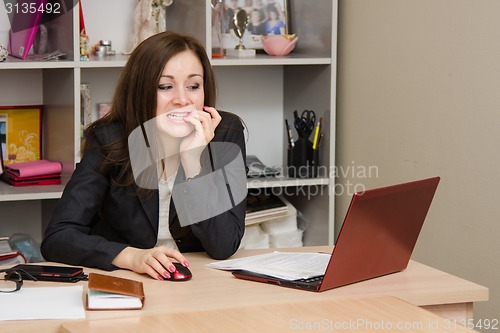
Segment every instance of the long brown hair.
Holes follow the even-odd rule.
[[[142,124],[156,116],[158,83],[163,70],[167,62],[174,56],[189,49],[196,54],[200,60],[203,68],[204,92],[204,105],[215,106],[217,93],[214,73],[203,45],[193,37],[168,31],[151,36],[142,42],[134,49],[121,74],[116,87],[110,111],[107,115],[91,124],[85,131],[87,139],[82,147],[83,154],[92,144],[92,132],[99,126],[112,123],[117,124],[123,129],[123,136],[117,141],[100,148],[105,160],[102,172],[114,164],[120,166],[120,172],[112,182],[117,185],[126,186],[130,185],[134,182],[127,142],[129,134]]]

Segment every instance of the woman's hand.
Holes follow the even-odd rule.
[[[186,177],[193,177],[197,175],[201,169],[200,160],[201,153],[206,146],[214,137],[216,128],[222,119],[216,108],[204,106],[204,111],[196,111],[192,115],[183,119],[190,123],[195,127],[192,133],[182,140],[180,147],[181,162],[185,171]]]
[[[215,137],[215,130],[222,118],[215,108],[206,106],[202,108],[206,111],[195,111],[189,116],[184,118],[184,121],[188,122],[193,125],[194,129],[192,133],[182,140],[180,147],[180,153],[199,147],[204,147]]]
[[[115,257],[113,264],[118,267],[131,270],[138,273],[144,273],[149,275],[155,279],[160,280],[168,279],[176,269],[173,263],[172,258],[186,267],[189,265],[185,257],[177,250],[165,247],[164,245],[150,249],[141,249],[130,247],[126,248]]]

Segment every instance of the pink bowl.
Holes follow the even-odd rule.
[[[281,35],[268,35],[262,37],[262,41],[264,50],[267,54],[274,56],[285,56],[289,54],[294,48],[299,37],[288,38]]]

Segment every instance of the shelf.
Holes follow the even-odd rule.
[[[0,63],[0,70],[3,69],[42,69],[65,68],[70,68],[70,69],[74,68],[75,63],[72,61],[61,60],[57,61],[25,61],[9,56],[6,61]]]
[[[0,69],[43,69],[66,68],[120,68],[124,67],[129,57],[128,55],[115,55],[101,58],[93,57],[88,61],[45,61],[24,61],[10,57],[6,62],[0,63]],[[332,63],[332,59],[328,57],[318,57],[318,58],[302,55],[291,55],[284,57],[274,57],[261,54],[257,54],[256,58],[233,58],[227,57],[219,59],[211,59],[211,62],[214,67],[231,66],[277,66],[298,65],[328,65]]]
[[[13,201],[39,200],[44,199],[59,199],[61,196],[64,188],[64,184],[58,185],[29,186],[23,187],[15,187],[3,182],[0,182],[0,202]]]
[[[28,187],[15,187],[0,181],[0,202],[11,201],[39,200],[42,199],[57,199],[61,197],[65,185],[30,186]],[[327,178],[311,178],[305,179],[293,178],[278,177],[274,178],[252,178],[247,180],[247,189],[270,188],[274,188],[306,186],[324,186],[329,184],[330,180]]]
[[[270,56],[263,54],[257,54],[255,58],[234,58],[226,57],[219,59],[212,59],[211,62],[213,66],[252,66],[275,65],[326,65],[331,64],[332,60],[328,57],[312,57],[309,55],[297,54],[293,54],[293,53],[285,57],[278,57]]]

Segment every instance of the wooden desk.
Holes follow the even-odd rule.
[[[75,321],[62,324],[62,331],[66,333],[111,333],[164,332],[198,332],[216,333],[227,332],[252,333],[260,331],[277,333],[286,332],[329,332],[333,331],[352,332],[433,332],[475,332],[461,327],[455,323],[406,302],[390,296],[380,296],[367,298],[339,298],[332,300],[266,305],[255,307],[241,307],[230,309],[187,312],[127,318]]]
[[[187,282],[156,281],[148,277],[133,272],[120,270],[111,272],[104,272],[93,269],[85,269],[86,274],[93,271],[143,281],[146,299],[144,308],[139,311],[86,311],[87,320],[145,316],[152,315],[230,309],[237,307],[246,307],[313,301],[322,301],[348,297],[393,296],[410,303],[428,309],[437,314],[450,319],[465,319],[472,318],[472,302],[488,300],[488,289],[476,284],[413,261],[405,271],[319,293],[297,290],[260,283],[236,279],[228,272],[204,267],[213,260],[204,253],[189,253],[185,255],[189,260],[193,278]],[[28,332],[57,332],[63,321],[59,320],[48,320],[44,321],[24,321],[0,323],[2,333],[13,332],[17,333]],[[316,251],[331,252],[331,246],[288,249],[292,251]],[[244,250],[238,252],[233,258],[259,254],[270,250]],[[26,281],[24,287],[39,286],[58,286],[50,282],[36,282]],[[86,292],[87,282],[79,282]]]

